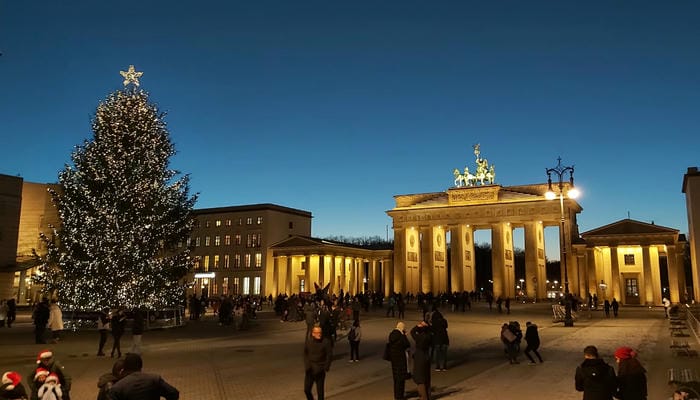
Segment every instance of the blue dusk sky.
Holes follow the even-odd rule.
[[[313,212],[313,236],[385,236],[392,223],[384,211],[394,208],[393,195],[444,191],[453,185],[453,169],[475,168],[472,145],[481,143],[481,155],[496,165],[497,183],[506,186],[546,182],[545,168],[555,166],[560,155],[565,165],[576,165],[575,180],[582,193],[579,227],[582,232],[629,217],[688,232],[682,178],[688,167],[700,165],[700,2],[696,1],[318,1],[146,1],[135,3],[107,1],[0,1],[0,134],[0,173],[20,176],[30,182],[55,182],[75,145],[91,138],[90,121],[100,100],[123,85],[119,73],[131,64],[144,73],[140,84],[167,115],[168,127],[177,152],[170,166],[191,175],[191,191],[200,193],[197,208],[270,202]]]

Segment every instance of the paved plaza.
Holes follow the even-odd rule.
[[[465,399],[511,398],[516,399],[580,399],[582,395],[574,390],[573,376],[576,367],[582,360],[582,348],[592,343],[598,347],[603,358],[614,366],[613,351],[622,344],[639,350],[641,361],[648,371],[649,399],[667,399],[673,391],[667,383],[667,369],[674,367],[698,367],[697,359],[673,355],[670,349],[669,324],[662,309],[622,308],[619,318],[606,319],[601,310],[590,315],[581,315],[573,328],[552,322],[550,304],[515,304],[510,315],[500,314],[483,303],[475,303],[473,309],[464,313],[443,312],[449,323],[450,345],[448,355],[448,372],[433,372],[432,379],[434,398]],[[280,322],[267,307],[247,331],[236,331],[229,327],[220,327],[211,316],[181,328],[147,332],[144,336],[144,371],[158,373],[180,390],[181,399],[213,400],[244,399],[304,399],[302,348],[306,328],[303,322]],[[87,400],[96,398],[98,376],[111,370],[114,359],[109,358],[111,338],[107,345],[107,357],[97,357],[98,332],[66,333],[63,341],[55,345],[33,345],[33,335],[28,313],[23,313],[13,329],[0,328],[0,368],[4,371],[15,369],[24,376],[35,367],[36,353],[45,348],[51,348],[73,378],[72,399]],[[326,381],[326,397],[330,399],[393,399],[390,365],[380,357],[388,335],[398,320],[385,317],[382,309],[361,314],[362,336],[359,363],[349,363],[349,346],[343,332],[335,347],[335,357]],[[515,319],[524,327],[526,320],[539,325],[544,363],[529,366],[524,355],[520,355],[521,364],[509,365],[499,338],[501,324]],[[408,328],[418,322],[421,315],[410,304],[405,320]],[[128,331],[122,341],[122,350],[128,351],[132,340]],[[698,350],[697,339],[690,333],[689,341],[693,349]],[[416,386],[409,380],[407,390],[412,391]]]

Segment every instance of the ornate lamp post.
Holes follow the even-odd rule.
[[[570,327],[574,327],[573,319],[571,314],[572,302],[571,294],[569,290],[568,270],[567,266],[566,257],[567,252],[566,245],[565,220],[564,209],[564,195],[573,199],[577,197],[579,193],[574,186],[574,166],[563,166],[559,156],[557,166],[553,168],[547,168],[546,171],[548,178],[548,190],[545,194],[546,199],[553,200],[557,198],[557,193],[553,192],[552,177],[553,174],[557,180],[558,196],[560,203],[560,245],[561,261],[564,271],[565,295],[565,318],[564,325]],[[569,184],[565,194],[565,182],[564,178],[567,173],[569,174]]]

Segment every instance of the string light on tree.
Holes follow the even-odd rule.
[[[51,193],[61,221],[61,228],[53,231],[53,238],[42,236],[47,246],[47,255],[41,259],[43,274],[36,279],[49,291],[55,292],[70,309],[98,309],[105,306],[115,306],[160,308],[179,304],[184,295],[184,288],[180,281],[190,267],[189,250],[176,244],[186,242],[193,225],[191,214],[197,196],[189,196],[189,176],[178,177],[179,173],[169,168],[169,159],[175,152],[162,113],[149,100],[149,95],[139,87],[138,79],[144,73],[135,71],[133,65],[126,71],[120,71],[126,87],[111,94],[99,104],[92,122],[93,138],[76,147],[71,157],[73,164],[68,166],[58,175],[62,190]]]

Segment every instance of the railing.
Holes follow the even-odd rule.
[[[686,321],[689,328],[693,333],[695,337],[697,342],[700,343],[700,320],[699,322],[700,314],[700,308],[697,304],[691,306],[686,304],[686,313],[687,319]]]
[[[160,310],[146,310],[144,318],[145,330],[170,328],[184,325],[184,307],[177,307]],[[97,329],[97,322],[100,312],[72,311],[63,311],[64,329],[73,331],[84,330],[93,330]],[[131,313],[127,312],[126,328],[130,328],[133,323],[133,319]]]

